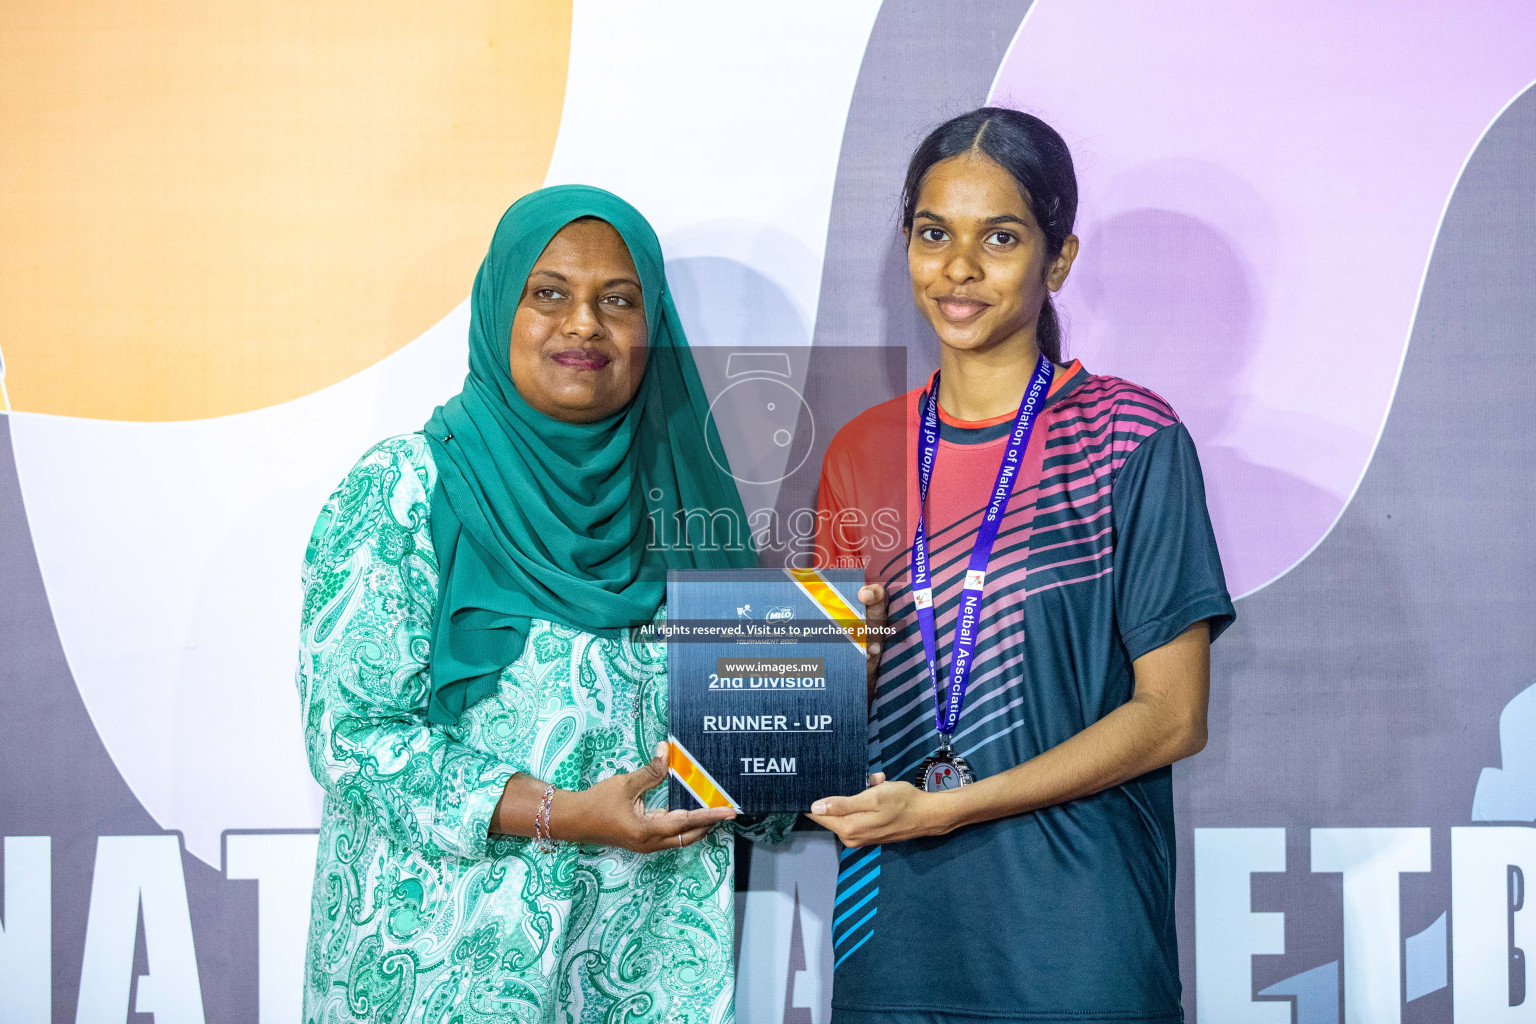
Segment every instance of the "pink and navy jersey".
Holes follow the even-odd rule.
[[[977,1020],[1182,1021],[1173,905],[1175,840],[1170,768],[1163,768],[1091,797],[929,838],[842,852],[833,923],[834,1020],[844,1024],[970,1022]],[[1211,528],[1195,446],[1169,405],[1154,393],[1118,378],[1089,375],[1075,362],[1058,377],[1034,431],[988,567],[975,660],[954,744],[980,777],[998,774],[1059,744],[1131,699],[1133,661],[1205,619],[1217,636],[1234,618]],[[864,413],[837,434],[823,463],[817,548],[824,565],[863,565],[868,579],[887,584],[890,620],[901,629],[883,655],[871,717],[871,770],[907,780],[937,744],[934,688],[927,671],[910,590],[910,549],[917,505],[914,457],[920,389]],[[978,424],[943,418],[927,509],[940,673],[948,679],[950,643],[966,566],[1013,421],[1010,415]]]

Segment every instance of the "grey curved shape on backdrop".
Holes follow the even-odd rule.
[[[813,342],[815,346],[896,345],[907,347],[906,382],[892,382],[900,392],[921,383],[937,363],[937,342],[913,305],[899,230],[898,203],[908,158],[927,131],[946,119],[984,104],[1000,63],[1031,3],[1027,0],[937,6],[915,0],[888,0],[882,5],[868,41],[850,105],[836,175]]]
[[[127,786],[101,741],[78,692],[59,640],[31,539],[14,459],[8,415],[0,415],[0,638],[0,698],[4,703],[3,719],[13,725],[0,745],[0,820],[5,836],[52,836],[53,1021],[74,1020],[98,835],[153,835],[165,833]],[[184,851],[182,858],[207,1021],[256,1022],[256,882],[226,881],[221,874]],[[150,971],[142,945],[136,952],[135,977]],[[130,1012],[129,1022],[147,1022],[153,1017]]]
[[[1181,951],[1187,1011],[1193,1008],[1192,828],[1288,825],[1287,874],[1254,876],[1254,910],[1286,912],[1286,955],[1254,958],[1255,990],[1342,956],[1340,876],[1309,873],[1309,827],[1432,826],[1432,872],[1402,876],[1402,935],[1417,935],[1450,906],[1450,827],[1468,824],[1481,769],[1500,765],[1499,713],[1536,678],[1536,537],[1529,528],[1536,450],[1530,439],[1536,374],[1536,90],[1528,90],[1506,109],[1476,148],[1452,196],[1431,256],[1395,399],[1362,484],[1330,534],[1296,570],[1239,603],[1237,623],[1213,649],[1210,743],[1205,752],[1175,769],[1179,842]],[[1448,987],[1405,1004],[1404,1024],[1428,1024],[1452,1018]]]

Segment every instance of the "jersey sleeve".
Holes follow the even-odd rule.
[[[1115,608],[1118,633],[1132,660],[1170,642],[1195,623],[1208,619],[1213,640],[1235,620],[1235,610],[1228,594],[1206,502],[1203,479],[1194,443],[1183,423],[1176,422],[1157,430],[1132,451],[1118,472],[1113,488]]]
[[[322,508],[304,563],[300,653],[297,678],[311,772],[332,799],[359,806],[401,843],[420,852],[477,858],[489,856],[489,823],[506,782],[518,768],[464,745],[450,729],[427,723],[427,657],[437,589],[437,569],[428,526],[430,471],[420,436],[386,440],[363,457]]]

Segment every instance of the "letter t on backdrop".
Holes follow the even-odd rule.
[[[1428,872],[1431,868],[1431,829],[1425,828],[1318,828],[1311,830],[1311,871],[1343,874],[1343,971],[1345,1024],[1401,1024],[1402,980],[1399,875],[1404,872]]]

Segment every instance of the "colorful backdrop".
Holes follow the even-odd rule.
[[[1495,1024],[1536,1018],[1536,631],[1533,408],[1536,374],[1536,8],[1528,3],[1037,0],[628,4],[617,1],[229,5],[68,1],[9,5],[0,50],[5,186],[0,192],[0,824],[0,1021],[294,1022],[319,799],[304,763],[293,683],[298,565],[314,512],[359,452],[381,436],[415,428],[464,375],[467,288],[499,212],[516,196],[546,183],[589,181],[629,197],[658,227],[682,315],[696,344],[901,348],[909,387],[936,362],[935,340],[912,310],[895,212],[905,158],[927,127],[985,101],[1031,110],[1061,129],[1078,160],[1082,256],[1060,300],[1070,356],[1155,388],[1182,413],[1198,443],[1239,622],[1214,649],[1210,747],[1177,769],[1180,931],[1187,1013],[1202,1024]],[[837,945],[832,843],[808,833],[780,852],[752,851],[742,873],[738,1010],[743,1022],[825,1022]]]

